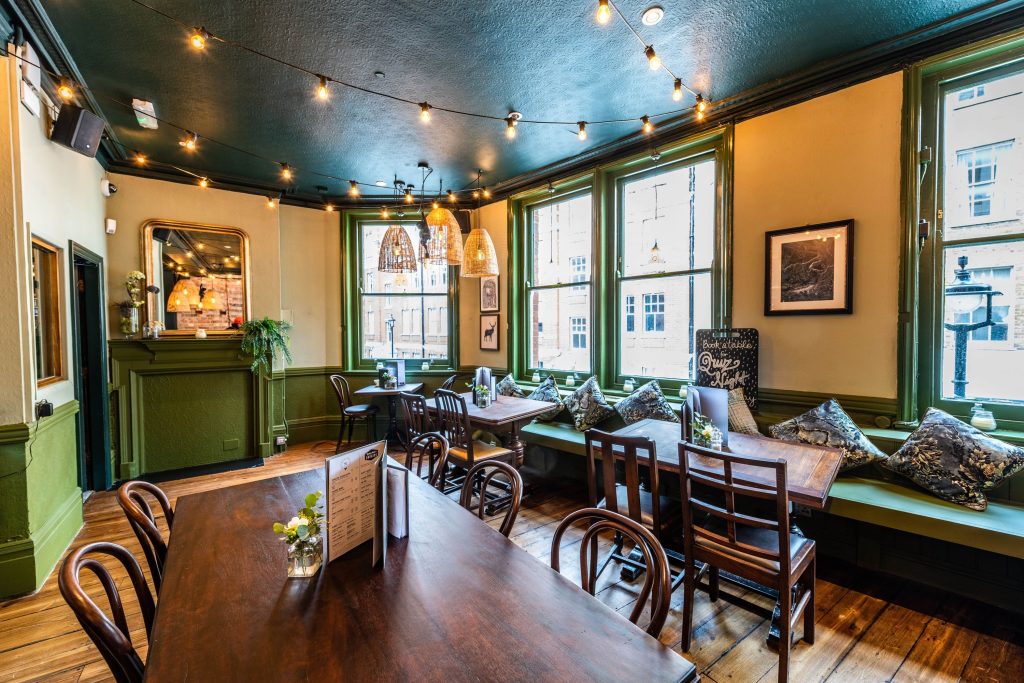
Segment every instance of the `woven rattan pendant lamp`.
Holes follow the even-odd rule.
[[[398,273],[415,272],[418,268],[414,247],[406,229],[399,225],[392,225],[387,228],[381,244],[378,261],[378,271],[389,273]]]
[[[461,271],[461,277],[483,277],[499,274],[497,256],[493,242],[488,232],[479,226],[477,214],[479,210],[474,213],[474,225],[465,243],[463,261]]]
[[[192,284],[190,278],[186,277],[182,277],[177,280],[168,296],[166,309],[168,313],[191,313],[190,296],[196,288]],[[197,290],[194,294],[198,295]]]
[[[431,263],[453,266],[462,264],[464,257],[461,229],[455,216],[451,211],[445,208],[438,207],[431,210],[425,219],[430,231],[430,238],[426,244],[425,255],[425,260]]]

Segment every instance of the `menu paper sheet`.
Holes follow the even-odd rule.
[[[373,540],[373,565],[377,566],[383,563],[386,550],[386,512],[387,508],[386,461],[386,441],[382,441],[327,458],[325,464],[327,499],[327,551],[328,563],[368,541]]]
[[[389,458],[387,469],[387,530],[389,534],[397,539],[405,538],[408,534],[409,519],[408,500],[408,488],[409,470]]]

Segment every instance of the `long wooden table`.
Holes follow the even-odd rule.
[[[480,408],[473,403],[471,391],[461,394],[466,400],[468,416],[472,425],[491,431],[508,433],[508,442],[507,447],[515,453],[517,466],[522,466],[524,457],[525,446],[520,437],[520,429],[522,425],[552,408],[552,403],[523,398],[498,395],[488,408]],[[429,399],[427,403],[428,409],[432,414],[437,412],[436,399]]]
[[[319,469],[179,498],[146,670],[146,681],[437,681],[520,680],[539,681],[598,680],[695,681],[695,666],[418,479],[410,476],[410,537],[390,542],[384,570],[372,570],[369,543],[326,566],[312,579],[286,579],[286,547],[271,531],[272,522],[290,518],[308,492],[324,489],[323,470]]]

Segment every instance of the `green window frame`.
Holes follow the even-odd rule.
[[[899,351],[899,410],[897,426],[913,429],[929,407],[936,407],[969,422],[971,406],[980,399],[995,415],[1001,432],[1024,432],[1024,399],[1015,402],[972,398],[951,398],[943,388],[944,292],[946,281],[945,250],[1024,241],[1024,229],[977,236],[957,236],[944,230],[948,207],[956,199],[945,196],[944,103],[945,93],[969,90],[977,95],[978,88],[1000,77],[1024,71],[1024,31],[1018,31],[941,55],[909,68],[904,75],[906,117],[903,140],[903,179],[904,233],[901,264],[901,303]],[[983,264],[968,263],[968,270],[979,268]],[[929,231],[926,236],[921,232],[926,223]],[[963,191],[969,191],[970,175]]]
[[[342,212],[342,252],[344,316],[342,333],[344,369],[348,372],[375,373],[377,358],[363,357],[363,323],[366,318],[362,303],[365,295],[396,303],[406,298],[419,298],[425,295],[420,292],[397,292],[382,286],[379,291],[367,291],[363,277],[362,263],[364,254],[363,227],[367,225],[414,225],[418,223],[416,214],[389,220],[382,220],[377,210],[348,210]],[[458,268],[448,267],[447,286],[444,296],[448,314],[441,324],[447,326],[447,352],[445,358],[406,358],[409,374],[448,374],[458,369],[458,310],[459,305],[457,289]],[[428,310],[424,308],[423,317],[415,328],[415,334],[429,335],[431,330]],[[430,360],[430,370],[425,372],[420,369],[423,360]],[[428,293],[424,296],[441,298],[442,294]]]
[[[621,278],[622,231],[622,202],[620,191],[621,184],[643,176],[666,172],[711,159],[715,159],[714,239],[711,267],[696,270],[711,276],[711,326],[726,327],[731,324],[730,276],[732,221],[731,199],[733,136],[732,126],[723,126],[658,147],[658,155],[647,152],[606,164],[575,176],[521,193],[511,197],[509,215],[510,259],[510,282],[524,282],[526,287],[510,287],[510,371],[519,381],[530,382],[536,369],[530,363],[530,319],[529,310],[532,255],[530,251],[530,217],[532,209],[588,193],[592,201],[592,245],[590,270],[590,307],[589,336],[590,371],[606,391],[621,392],[626,378],[649,379],[621,372],[619,320],[625,320],[625,311],[620,310],[620,286],[633,278]],[[642,331],[646,322],[643,299],[638,296],[632,306],[634,331]],[[675,393],[690,383],[690,379],[656,377],[667,394]],[[573,370],[543,368],[540,375],[553,374],[562,382]],[[674,271],[645,277],[658,278],[680,275]],[[572,286],[571,273],[566,269],[565,286]]]

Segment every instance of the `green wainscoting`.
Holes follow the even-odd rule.
[[[250,372],[251,358],[240,350],[239,336],[203,339],[171,338],[156,340],[114,340],[109,342],[111,366],[114,433],[117,455],[114,471],[121,479],[185,468],[208,466],[269,456],[275,452],[274,436],[286,436],[284,372],[277,371],[270,377]]]
[[[77,484],[76,417],[78,401],[71,401],[56,408],[53,416],[34,423],[0,426],[0,556],[0,598],[31,592],[39,588],[53,569],[83,524],[82,493]]]

